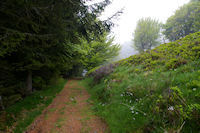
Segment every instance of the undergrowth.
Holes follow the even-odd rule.
[[[195,133],[200,131],[200,64],[200,32],[189,35],[179,41],[161,45],[154,49],[141,54],[132,56],[114,64],[118,64],[112,72],[98,79],[98,70],[93,70],[92,76],[84,80],[89,85],[88,90],[90,92],[94,107],[93,108],[97,113],[100,116],[105,119],[112,133],[130,133],[134,132],[138,133],[145,132],[143,133],[151,132],[155,133],[166,132],[172,132]],[[100,81],[98,83],[94,80]]]
[[[4,111],[0,112],[0,118],[1,116],[0,125],[0,132],[5,133],[3,132],[8,132],[21,133],[26,130],[27,126],[29,126],[37,116],[41,114],[44,108],[48,106],[52,101],[55,96],[63,89],[64,85],[66,82],[66,80],[62,79],[58,79],[58,81],[45,89],[38,91],[36,91],[32,94],[24,99],[13,105],[9,107]]]

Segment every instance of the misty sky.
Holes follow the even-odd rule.
[[[125,44],[125,42],[130,42],[133,38],[133,33],[136,26],[137,20],[143,17],[151,17],[156,19],[163,23],[165,23],[168,17],[169,17],[174,14],[175,10],[177,9],[184,4],[189,2],[189,0],[113,0],[113,3],[107,7],[105,11],[101,17],[101,19],[106,19],[106,18],[111,16],[117,11],[122,8],[124,8],[123,13],[118,19],[113,22],[116,24],[112,31],[115,36],[115,41],[116,43]]]

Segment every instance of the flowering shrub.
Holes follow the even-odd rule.
[[[103,77],[107,76],[114,71],[114,68],[118,65],[116,64],[108,64],[110,65],[106,65],[102,67],[96,69],[92,69],[92,71],[89,71],[87,75],[90,76],[94,77],[95,82],[99,82]]]

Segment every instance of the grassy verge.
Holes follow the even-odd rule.
[[[91,98],[94,103],[94,109],[98,115],[105,119],[109,126],[112,133],[130,133],[134,132],[139,133],[144,132],[159,133],[163,132],[192,133],[196,133],[200,131],[200,63],[200,32],[191,34],[179,40],[158,46],[154,49],[146,51],[140,54],[132,56],[117,62],[110,65],[104,66],[96,70],[92,70],[88,75],[94,77],[94,81],[90,78],[85,80],[86,83],[90,84],[90,89],[88,90],[92,96]]]
[[[198,132],[200,129],[198,125],[200,122],[199,120],[200,116],[200,108],[199,104],[200,100],[200,70],[199,68],[200,64],[200,60],[186,64],[176,69],[167,71],[163,68],[158,68],[152,71],[144,71],[132,72],[137,68],[124,66],[117,67],[113,73],[101,80],[101,82],[95,85],[92,78],[86,79],[85,82],[91,85],[89,91],[92,96],[91,98],[94,104],[94,109],[98,115],[105,119],[109,126],[112,133],[116,133],[139,132],[153,132],[157,133],[162,132],[176,132],[180,130],[184,133],[193,132]]]
[[[50,86],[43,90],[34,92],[32,95],[27,97],[21,101],[9,107],[3,112],[1,112],[1,117],[2,119],[0,121],[0,132],[8,132],[21,133],[26,130],[27,126],[29,126],[37,116],[41,114],[44,108],[48,106],[59,92],[63,89],[64,85],[66,82],[67,81],[63,79],[59,79],[56,83]]]

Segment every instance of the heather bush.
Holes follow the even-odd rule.
[[[87,75],[90,76],[94,77],[94,81],[97,82],[98,82],[103,78],[106,76],[107,76],[114,71],[114,68],[118,65],[115,63],[111,64],[110,64],[97,68],[95,68],[90,71],[89,71]]]

